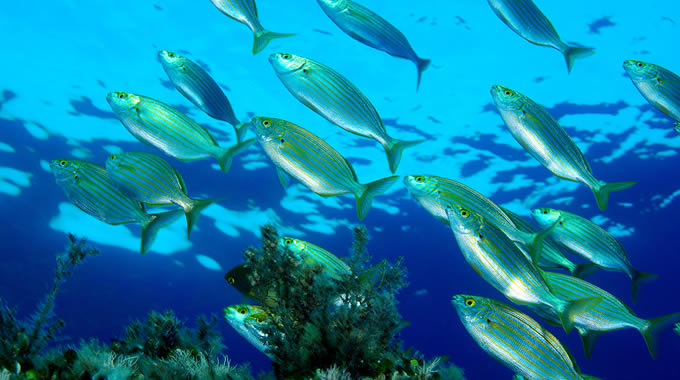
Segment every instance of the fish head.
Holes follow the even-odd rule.
[[[319,4],[322,8],[337,10],[343,10],[347,8],[348,7],[347,0],[317,0]]]
[[[287,122],[284,120],[267,117],[253,117],[249,123],[251,128],[255,133],[260,143],[273,147],[278,147],[283,148],[286,142],[286,128]]]
[[[184,62],[185,58],[173,52],[165,50],[158,51],[158,56],[160,60],[162,65],[166,68],[181,68]]]
[[[75,160],[69,159],[62,158],[58,159],[55,159],[50,162],[50,169],[56,179],[57,183],[62,184],[76,184],[80,177],[79,172],[81,162],[79,160]]]
[[[294,253],[298,253],[302,252],[306,250],[306,242],[296,239],[288,237],[281,237],[280,240],[280,245],[286,249],[288,249]]]
[[[547,208],[537,208],[532,210],[532,216],[541,227],[549,226],[553,224],[558,221],[561,216],[561,212],[559,210]]]
[[[500,111],[506,110],[509,111],[516,111],[521,109],[524,103],[524,96],[506,87],[498,85],[494,85],[491,89],[491,93],[496,106]]]
[[[234,305],[224,308],[224,318],[235,330],[248,339],[253,339],[258,340],[259,337],[263,337],[264,335],[261,330],[267,319],[267,315],[263,308],[255,305],[242,304],[240,305]]]
[[[483,236],[484,224],[483,217],[467,208],[459,205],[447,205],[447,215],[450,226],[455,233],[460,235]]]
[[[438,178],[434,176],[420,175],[409,175],[405,176],[403,181],[409,192],[416,198],[425,197],[435,195],[439,187],[439,182]]]
[[[658,73],[656,66],[651,64],[636,60],[626,60],[623,64],[623,68],[631,79],[636,82],[641,81],[647,81],[652,79],[656,77]]]
[[[125,113],[126,112],[137,107],[141,100],[139,96],[129,93],[123,92],[111,92],[107,95],[106,99],[115,114]]]
[[[483,297],[469,295],[459,294],[454,296],[453,295],[451,302],[461,320],[465,323],[474,323],[487,317],[492,314],[492,306],[489,300]]]
[[[123,161],[125,156],[124,153],[115,154],[115,153],[110,155],[107,159],[106,164],[107,171],[118,170],[123,165]]]
[[[269,57],[269,62],[273,67],[277,74],[287,74],[296,72],[304,68],[307,62],[306,58],[297,56],[289,53],[279,52],[277,53],[272,53]]]
[[[241,293],[250,296],[254,295],[250,281],[250,277],[253,272],[252,268],[247,264],[241,264],[228,271],[225,275],[225,279],[227,283],[237,289]]]

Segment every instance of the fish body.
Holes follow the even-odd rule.
[[[517,141],[540,163],[558,177],[572,181],[583,183],[593,191],[600,209],[605,210],[608,204],[610,192],[622,190],[632,186],[635,182],[606,183],[595,178],[589,164],[582,152],[562,127],[544,108],[527,97],[508,88],[496,85],[492,87],[491,92],[497,108],[504,122]]]
[[[384,192],[397,180],[399,176],[392,176],[366,184],[359,183],[353,168],[347,160],[329,145],[320,138],[307,130],[285,120],[263,117],[254,117],[251,122],[251,126],[256,133],[258,141],[266,153],[278,168],[280,178],[290,175],[312,191],[323,196],[331,196],[349,193],[355,195],[357,202],[357,212],[360,219],[364,218],[369,211],[373,197]]]
[[[680,134],[680,76],[658,65],[635,60],[626,60],[623,65],[624,69],[634,84],[646,100],[656,108],[675,120],[675,130]]]
[[[288,237],[281,237],[280,242],[281,246],[289,250],[307,263],[315,265],[321,265],[329,276],[335,279],[340,279],[342,275],[347,275],[351,274],[351,268],[343,261],[328,251],[314,244],[301,240]]]
[[[180,160],[189,161],[213,157],[217,158],[221,169],[224,173],[229,170],[234,155],[248,148],[256,140],[252,139],[237,144],[230,148],[221,148],[207,130],[185,115],[169,105],[148,97],[121,92],[112,92],[107,95],[107,100],[113,111],[129,132],[142,142],[161,150],[165,153]]]
[[[330,122],[349,132],[378,141],[383,147],[387,155],[391,173],[395,172],[401,159],[403,150],[421,143],[423,141],[401,141],[390,137],[380,116],[371,102],[347,79],[331,68],[317,61],[287,53],[273,53],[269,58],[278,78],[295,98]]]
[[[107,174],[114,184],[130,198],[150,205],[164,205],[175,204],[184,210],[187,221],[187,230],[188,236],[195,225],[201,210],[218,200],[199,200],[191,198],[186,194],[186,186],[180,173],[165,160],[156,155],[143,152],[129,152],[110,155],[106,163]]]
[[[452,298],[452,303],[464,327],[480,347],[491,356],[499,361],[516,373],[528,380],[579,380],[584,378],[577,370],[575,364],[562,344],[548,331],[527,315],[501,302],[483,297],[464,295],[457,295]]]
[[[489,4],[497,16],[512,30],[523,38],[532,43],[537,45],[555,48],[563,54],[565,58],[569,73],[571,70],[575,59],[589,56],[595,53],[593,49],[574,46],[569,45],[563,42],[552,24],[549,20],[531,0],[488,0]]]
[[[386,20],[366,7],[351,0],[317,0],[319,5],[329,18],[344,32],[356,40],[368,46],[385,52],[393,56],[410,60],[415,64],[418,71],[418,88],[420,83],[422,72],[430,65],[430,60],[419,58],[403,33]]]
[[[267,335],[263,332],[263,328],[266,326],[268,317],[264,309],[260,306],[254,305],[241,304],[227,307],[224,310],[224,318],[235,330],[257,349],[269,357],[273,359],[273,355],[267,352],[269,348],[265,343]]]
[[[261,24],[259,20],[257,7],[254,0],[211,0],[212,3],[225,15],[247,26],[253,32],[254,40],[252,53],[255,54],[263,50],[272,39],[294,36],[294,33],[278,33],[267,31]]]
[[[637,299],[638,288],[641,283],[656,278],[657,275],[641,272],[633,267],[622,244],[604,229],[587,219],[565,211],[547,208],[540,208],[532,210],[532,215],[539,225],[545,227],[552,224],[553,228],[550,234],[551,239],[564,248],[591,262],[606,270],[620,271],[626,273],[633,282],[633,298]]]

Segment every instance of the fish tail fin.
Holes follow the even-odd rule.
[[[572,46],[567,45],[563,52],[566,62],[568,68],[568,72],[571,72],[574,62],[578,58],[582,58],[587,57],[594,54],[595,50],[591,48],[580,47]]]
[[[607,208],[609,200],[609,196],[611,192],[620,191],[631,187],[637,183],[635,182],[614,182],[608,183],[602,182],[597,186],[591,188],[596,198],[597,203],[599,208],[603,211]]]
[[[429,66],[431,62],[431,60],[418,58],[416,56],[417,76],[417,89],[418,91],[421,82],[421,78],[422,74]]]
[[[599,268],[600,267],[596,264],[592,263],[588,263],[584,264],[579,264],[577,265],[572,273],[573,276],[582,279],[596,272]]]
[[[539,265],[538,264],[542,250],[544,240],[552,231],[556,227],[557,223],[555,223],[550,226],[542,230],[530,235],[530,241],[528,241],[527,248],[532,261],[535,265]]]
[[[680,312],[671,314],[647,320],[645,325],[640,330],[652,358],[656,359],[657,353],[656,351],[657,347],[657,340],[660,332],[670,327],[674,324],[680,322]]]
[[[244,141],[245,136],[249,130],[250,124],[249,122],[239,122],[238,124],[234,125],[234,127],[238,143]]]
[[[557,307],[561,323],[567,334],[573,329],[575,316],[580,313],[585,312],[591,309],[601,302],[602,298],[598,297],[596,298],[589,298],[581,299],[569,302],[565,302]]]
[[[579,329],[579,333],[583,344],[584,350],[585,355],[588,360],[590,357],[594,348],[597,338],[605,332],[601,331],[583,329]]]
[[[281,33],[271,32],[266,30],[256,31],[254,35],[254,40],[252,52],[254,54],[261,52],[268,44],[271,40],[279,38],[283,38],[293,36],[296,34],[294,33]]]
[[[638,298],[640,285],[646,283],[650,282],[656,279],[659,276],[656,274],[644,272],[634,269],[631,277],[632,283],[632,298],[634,303],[636,303]]]
[[[184,210],[186,218],[187,226],[187,240],[190,236],[191,232],[193,228],[196,224],[201,213],[205,208],[214,203],[222,199],[223,198],[214,198],[216,199],[202,200],[198,200],[192,199],[191,205]]]
[[[239,142],[235,145],[227,149],[223,148],[220,149],[217,156],[220,168],[222,172],[228,172],[232,163],[233,157],[237,154],[247,149],[251,145],[255,142],[254,138],[241,142]]]
[[[373,197],[385,192],[390,187],[395,183],[399,176],[392,176],[371,182],[365,185],[366,187],[362,193],[356,194],[357,208],[358,216],[360,220],[364,219],[371,207]]]
[[[412,147],[418,145],[426,140],[406,141],[393,139],[388,145],[385,145],[385,150],[386,152],[391,173],[395,173],[396,170],[400,162],[404,149]]]
[[[151,246],[159,230],[173,222],[183,214],[183,210],[175,210],[154,214],[150,214],[151,217],[146,224],[142,225],[140,253],[144,254],[147,253]]]
[[[679,133],[680,133],[680,121],[674,123],[674,130]]]

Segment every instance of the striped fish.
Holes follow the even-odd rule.
[[[322,196],[331,196],[349,193],[354,194],[357,204],[357,212],[359,219],[363,219],[369,211],[373,197],[386,191],[399,177],[393,176],[385,178],[366,184],[359,183],[354,169],[346,159],[320,138],[307,130],[285,120],[262,117],[256,117],[251,120],[251,127],[255,130],[258,141],[266,153],[277,167],[279,177],[285,185],[287,175],[292,176],[312,191]]]
[[[259,20],[257,8],[254,0],[211,0],[212,3],[224,14],[230,18],[248,26],[254,35],[254,39],[252,53],[257,54],[265,48],[271,40],[278,38],[290,37],[296,34],[292,33],[277,33],[268,31],[264,29]]]
[[[594,306],[600,300],[594,299],[586,299],[570,302],[565,302],[552,294],[542,275],[542,271],[532,263],[512,241],[497,227],[491,222],[484,219],[481,215],[472,212],[457,205],[452,205],[446,209],[449,223],[464,257],[470,266],[485,280],[514,303],[528,305],[547,305],[558,310],[561,323],[567,333],[572,329],[575,315]]]
[[[215,119],[226,121],[234,127],[237,137],[237,141],[242,142],[247,131],[246,124],[239,122],[235,115],[231,105],[221,88],[209,74],[197,64],[185,57],[181,56],[169,51],[164,50],[159,52],[159,57],[162,65],[170,80],[179,92],[204,112]]]
[[[235,330],[257,349],[272,359],[274,359],[273,355],[266,351],[270,348],[265,344],[266,334],[262,331],[268,322],[268,316],[265,310],[261,306],[242,304],[226,307],[224,310],[224,318]]]
[[[594,378],[579,373],[577,367],[564,347],[552,334],[527,315],[501,302],[491,299],[477,296],[463,295],[452,296],[452,304],[465,328],[480,347],[491,356],[527,380],[577,380]]]
[[[392,138],[388,135],[384,124],[377,111],[368,99],[351,83],[345,78],[329,67],[313,60],[286,53],[275,53],[269,56],[269,61],[272,65],[278,77],[295,98],[330,122],[349,132],[378,141],[383,147],[386,152],[391,172],[395,172],[400,162],[403,150],[423,142],[423,140],[413,141],[403,141]]]
[[[605,230],[589,220],[568,212],[549,208],[540,208],[532,210],[532,215],[539,225],[544,227],[552,225],[553,227],[550,237],[560,246],[593,263],[606,270],[621,271],[627,274],[632,279],[632,289],[633,301],[637,300],[640,284],[655,279],[657,275],[639,271],[632,266],[624,249],[620,242]]]
[[[580,314],[575,317],[575,326],[582,338],[586,357],[590,357],[597,337],[605,332],[628,328],[637,329],[642,335],[652,357],[656,359],[656,343],[659,333],[680,320],[680,313],[676,313],[649,320],[639,318],[616,297],[602,289],[581,279],[558,273],[544,272],[545,279],[555,295],[566,301],[595,297],[600,298],[602,301],[591,309]],[[533,311],[543,318],[554,323],[560,322],[553,309],[542,307],[531,307]]]
[[[366,7],[351,0],[317,0],[321,8],[332,21],[344,32],[356,40],[368,46],[385,52],[393,56],[410,60],[417,66],[417,89],[420,84],[422,72],[429,67],[430,60],[419,58],[402,32],[386,20]]]
[[[680,77],[672,72],[660,66],[654,64],[633,60],[626,60],[623,65],[624,69],[640,92],[648,102],[661,111],[675,120],[675,131],[680,133]]]
[[[188,161],[202,159],[209,157],[217,157],[222,172],[227,172],[231,165],[234,155],[248,148],[255,140],[251,139],[238,143],[229,149],[220,147],[215,140],[207,130],[182,113],[170,106],[154,99],[146,97],[123,92],[112,92],[107,95],[107,100],[114,113],[130,133],[134,135],[139,141],[159,149],[171,156],[181,160]]]
[[[140,251],[143,255],[149,250],[159,229],[175,221],[181,214],[181,210],[176,210],[154,214],[147,214],[144,206],[141,202],[131,199],[118,189],[108,176],[105,169],[95,164],[75,159],[57,159],[51,161],[50,167],[58,185],[64,192],[71,202],[86,213],[105,223],[114,225],[132,223],[138,223],[142,226]]]
[[[184,210],[187,223],[187,238],[196,223],[201,211],[220,199],[202,200],[193,199],[187,196],[185,183],[179,172],[163,159],[153,154],[141,152],[127,152],[129,153],[114,154],[110,155],[106,163],[106,169],[109,177],[119,190],[134,200],[153,205],[166,205],[175,204]]]
[[[585,157],[578,147],[553,117],[542,107],[527,97],[505,87],[496,85],[491,90],[495,104],[505,123],[517,141],[538,161],[555,175],[561,178],[585,184],[593,191],[600,209],[605,210],[608,204],[610,193],[632,187],[636,182],[626,182],[606,183],[595,178]]]
[[[568,71],[570,72],[575,59],[589,56],[594,53],[594,49],[574,46],[569,45],[562,41],[552,24],[531,0],[487,0],[495,13],[507,26],[520,36],[533,44],[555,48],[563,54],[567,64]]]
[[[500,207],[480,193],[462,183],[438,176],[416,175],[409,175],[404,178],[404,183],[410,193],[424,209],[440,221],[448,225],[449,221],[445,210],[452,205],[459,205],[464,208],[480,215],[486,220],[491,222],[499,228],[512,240],[526,246],[530,256],[536,261],[541,255],[542,242],[547,235],[547,231],[531,232],[523,231],[517,228],[511,217]]]
[[[308,242],[288,237],[281,237],[280,242],[281,246],[288,249],[302,260],[309,264],[322,266],[328,275],[335,279],[340,279],[342,275],[347,275],[351,274],[351,269],[345,262],[326,250],[318,246]]]

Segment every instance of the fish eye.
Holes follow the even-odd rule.
[[[293,241],[293,240],[289,238],[290,239],[286,239],[285,241],[285,245],[286,243],[287,245],[292,243]]]
[[[506,96],[510,96],[514,93],[510,90],[506,89],[504,92],[504,93]]]
[[[637,66],[641,68],[644,66],[642,62],[637,62]]]
[[[78,174],[74,174],[73,177],[76,181],[79,177]]]
[[[248,310],[246,307],[240,307],[237,311],[241,314],[247,314]]]
[[[470,216],[470,215],[469,211],[465,210],[461,210],[460,213],[460,215],[464,218],[466,218]]]
[[[421,176],[419,176],[415,178],[417,182],[422,183],[424,180],[425,179]]]
[[[117,155],[115,154],[111,154],[113,155],[110,155],[109,159],[111,160],[115,160],[117,157]]]
[[[257,323],[260,324],[264,323],[264,319],[261,317],[257,317],[256,320]]]
[[[280,143],[284,144],[285,143],[285,139],[281,138],[280,141]]]
[[[272,123],[268,120],[264,120],[262,124],[266,127],[270,126],[271,124]]]
[[[167,53],[168,57],[172,58],[176,56],[175,55],[173,52],[169,52]]]
[[[470,298],[465,301],[465,305],[469,307],[475,306],[476,302],[475,300]]]
[[[60,161],[59,162],[59,166],[63,167],[66,166],[67,162],[66,160],[62,160]]]
[[[542,212],[544,214],[548,214],[548,210],[547,209],[543,209]]]
[[[125,95],[124,93],[120,93],[118,96],[118,98],[122,99],[126,96]]]
[[[235,283],[235,278],[233,277],[228,277],[227,282],[232,285]]]
[[[291,58],[292,57],[288,54],[283,54],[282,57],[283,59],[287,60]]]
[[[483,239],[485,237],[481,234],[479,234],[478,237],[479,239]]]

